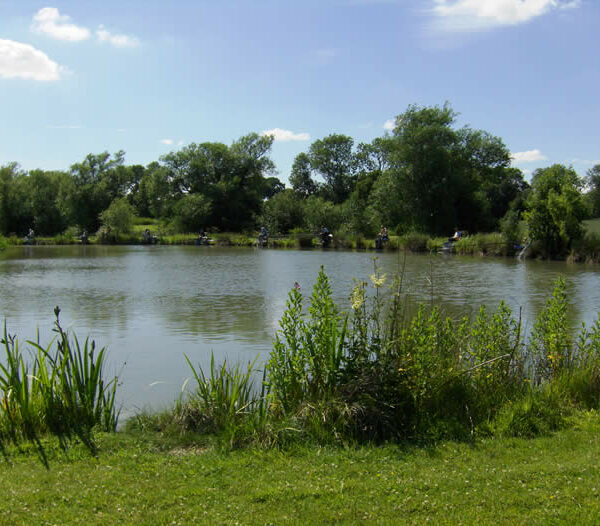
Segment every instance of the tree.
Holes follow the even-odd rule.
[[[113,201],[107,209],[100,214],[101,221],[104,226],[108,227],[116,233],[129,233],[132,228],[135,215],[135,211],[125,198],[121,198]]]
[[[598,164],[588,170],[585,179],[585,183],[588,191],[586,195],[589,204],[591,216],[595,218],[600,217],[600,164]]]
[[[378,157],[384,172],[375,183],[372,204],[375,215],[380,217],[385,224],[397,225],[401,231],[416,230],[438,235],[445,235],[456,226],[471,231],[494,229],[506,212],[510,203],[525,188],[521,172],[510,167],[510,153],[501,139],[481,130],[474,130],[468,127],[457,129],[453,128],[457,115],[447,102],[444,106],[424,107],[413,105],[396,118],[396,125],[391,136],[382,138],[378,144]]]
[[[419,107],[413,104],[402,114],[397,117],[392,137],[393,141],[391,156],[392,170],[400,180],[396,186],[401,190],[404,211],[408,214],[402,219],[407,228],[441,235],[454,227],[457,217],[455,205],[461,185],[454,167],[456,147],[460,141],[458,134],[452,127],[457,115],[447,103],[442,107]]]
[[[198,232],[202,230],[210,216],[211,208],[211,204],[208,198],[200,193],[184,195],[174,206],[174,219],[177,229],[181,232]]]
[[[252,225],[260,212],[267,185],[265,176],[274,173],[274,164],[268,156],[274,139],[270,136],[263,136],[253,133],[240,138],[229,147],[221,143],[190,144],[180,150],[161,157],[161,162],[166,172],[167,176],[164,182],[171,187],[173,199],[177,201],[187,194],[202,194],[211,204],[211,211],[207,221],[209,225],[229,230],[238,230]]]
[[[263,199],[269,199],[273,197],[277,194],[285,190],[285,185],[277,177],[273,176],[264,179],[262,192],[261,192]]]
[[[263,220],[271,232],[288,233],[291,229],[304,226],[305,213],[304,208],[304,201],[293,189],[285,189],[264,203]]]
[[[16,231],[15,226],[15,213],[19,208],[15,195],[14,180],[20,172],[18,163],[11,163],[0,168],[0,233],[5,234]]]
[[[21,180],[25,197],[26,206],[36,233],[49,235],[61,232],[68,226],[68,220],[65,211],[60,202],[61,188],[68,185],[69,174],[62,172],[46,172],[42,170],[31,170],[28,175]]]
[[[354,188],[357,176],[355,156],[353,152],[353,139],[347,135],[332,134],[320,140],[314,141],[311,145],[309,151],[311,169],[322,176],[325,182],[326,195],[335,203],[341,203],[347,199]]]
[[[293,163],[289,180],[293,189],[300,197],[305,198],[315,194],[318,190],[318,185],[311,177],[312,171],[310,156],[304,152],[297,155]]]
[[[583,183],[574,170],[559,164],[546,168],[536,170],[533,175],[531,189],[526,202],[526,209],[524,216],[531,239],[539,241],[548,255],[553,256],[561,254],[570,249],[572,241],[580,238],[583,234],[582,222],[586,212],[581,192]]]
[[[91,231],[96,231],[100,223],[100,213],[107,208],[114,200],[124,196],[126,185],[123,168],[125,152],[121,150],[112,155],[107,152],[99,154],[88,154],[84,160],[71,166],[71,173],[74,183],[70,188],[70,193],[68,197],[71,222]]]

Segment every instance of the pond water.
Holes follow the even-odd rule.
[[[10,247],[0,254],[0,315],[5,319],[9,333],[18,335],[19,340],[34,339],[39,328],[41,343],[47,343],[52,336],[54,306],[60,305],[62,325],[73,329],[81,340],[90,335],[101,346],[108,346],[110,372],[120,374],[119,395],[125,417],[140,409],[166,407],[174,401],[190,374],[184,355],[206,367],[212,350],[217,361],[246,362],[260,355],[259,361],[266,360],[290,289],[297,281],[306,295],[310,294],[321,264],[331,280],[335,299],[345,309],[354,278],[367,279],[374,266],[373,252],[325,250],[282,250],[206,247],[119,247],[99,246],[39,247]],[[561,274],[565,276],[568,286],[573,326],[595,321],[600,305],[600,267],[560,263],[435,255],[406,255],[402,253],[378,253],[377,258],[382,271],[389,275],[404,270],[404,291],[409,309],[422,302],[441,304],[451,316],[474,314],[482,303],[494,307],[503,299],[511,306],[517,317],[521,308],[525,327],[530,326],[552,289],[552,283]]]

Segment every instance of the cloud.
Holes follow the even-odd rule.
[[[433,14],[438,17],[439,26],[443,29],[454,31],[461,31],[484,30],[500,26],[517,25],[526,22],[555,10],[572,9],[581,6],[581,0],[433,0],[434,6],[432,10]]]
[[[35,32],[45,34],[55,39],[75,42],[89,39],[91,35],[90,30],[84,27],[69,23],[70,17],[65,15],[60,15],[59,9],[51,7],[46,7],[41,9],[34,15],[31,30]]]
[[[261,133],[262,136],[270,135],[273,136],[275,141],[279,142],[302,141],[309,141],[311,136],[307,133],[295,133],[291,131],[275,128],[271,130],[266,130]]]
[[[511,154],[512,160],[516,163],[530,162],[541,161],[547,160],[547,157],[541,153],[542,152],[538,149],[531,150],[522,152],[516,152]]]
[[[39,81],[54,81],[60,79],[60,73],[65,69],[50,59],[46,54],[30,45],[14,41],[0,39],[0,77],[5,78],[18,78],[29,79]]]
[[[175,142],[171,139],[162,139],[160,142],[165,145],[171,145]]]
[[[578,164],[589,165],[591,166],[600,164],[600,159],[592,160],[594,159],[582,159],[576,158],[571,161],[574,164]]]
[[[137,37],[121,34],[114,34],[110,32],[101,25],[96,32],[97,39],[101,42],[107,42],[116,47],[122,48],[129,47],[137,47],[140,43]]]
[[[315,51],[315,53],[317,62],[322,65],[326,65],[331,63],[339,56],[340,52],[337,48],[322,48]]]
[[[392,131],[395,127],[395,120],[393,119],[389,119],[388,121],[387,119],[383,125],[383,129],[387,131]]]

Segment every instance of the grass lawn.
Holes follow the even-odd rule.
[[[309,447],[288,451],[245,450],[228,453],[200,449],[162,448],[152,436],[100,435],[98,458],[91,458],[82,448],[74,447],[66,455],[49,447],[50,469],[46,470],[32,451],[13,452],[9,462],[0,463],[0,524],[361,524],[422,524],[427,521],[436,524],[592,524],[600,521],[600,417],[596,412],[578,416],[575,426],[549,437],[533,439],[491,439],[471,444],[447,442],[431,448],[386,446],[345,449]]]

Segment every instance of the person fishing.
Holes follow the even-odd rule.
[[[389,237],[387,228],[383,226],[382,226],[379,233],[376,238],[375,241],[375,245],[376,249],[380,249],[384,247],[382,246],[389,241]]]
[[[463,236],[462,230],[461,232],[458,228],[459,227],[455,227],[455,231],[454,235],[450,238],[449,237],[449,241],[454,242],[460,240]]]
[[[262,246],[266,245],[268,242],[269,233],[265,226],[262,226],[260,232],[258,239],[258,244]]]
[[[333,237],[332,233],[330,231],[326,226],[322,226],[320,231],[318,235],[320,236],[322,244],[322,246],[328,246],[331,241]]]

